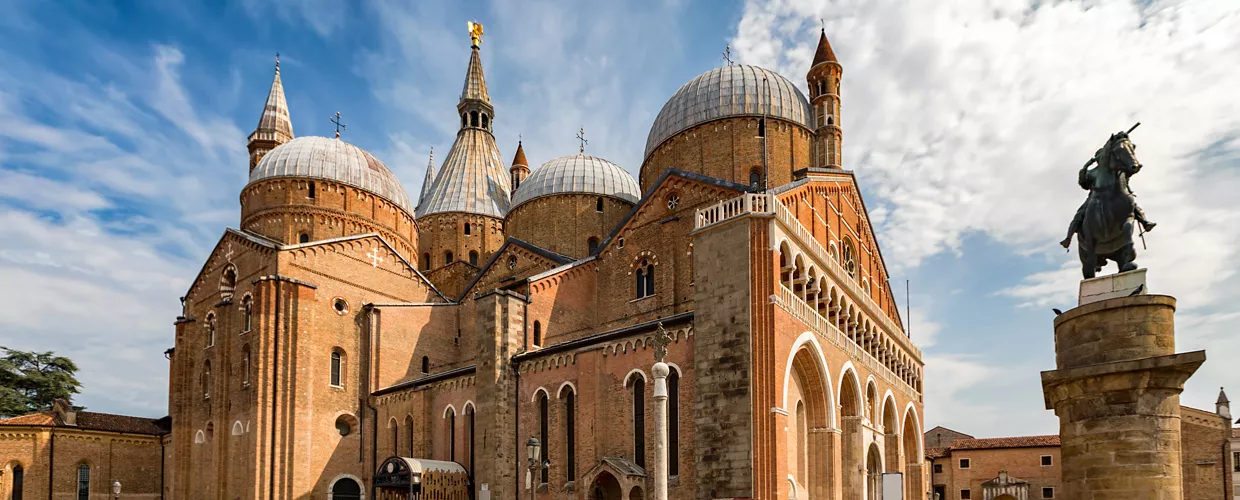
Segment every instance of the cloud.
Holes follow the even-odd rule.
[[[332,0],[242,0],[241,4],[246,13],[257,23],[267,23],[273,17],[293,25],[310,27],[317,35],[325,37],[332,35],[344,26],[349,3]]]

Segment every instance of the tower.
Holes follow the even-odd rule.
[[[521,141],[520,140],[510,168],[511,182],[511,186],[514,194],[522,182],[526,179],[530,172]]]
[[[1224,388],[1220,387],[1220,391],[1218,399],[1216,403],[1216,413],[1226,419],[1230,422],[1232,415],[1230,411],[1230,402],[1225,393]]]
[[[813,152],[813,167],[840,169],[842,164],[842,129],[840,125],[840,115],[841,109],[840,96],[842,69],[825,34],[825,28],[821,33],[814,59],[807,75],[807,82],[810,90],[811,104],[814,115],[815,134]]]
[[[434,164],[433,147],[431,149],[428,160],[425,177],[420,191],[420,195],[418,200],[417,207],[420,208],[426,199],[435,179],[435,168]]]
[[[294,136],[287,104],[281,80],[279,61],[277,54],[275,64],[274,78],[259,123],[248,139],[249,163],[249,169],[251,172],[265,154],[280,145],[292,140]]]

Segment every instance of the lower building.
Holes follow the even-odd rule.
[[[170,428],[168,419],[153,419],[74,410],[64,400],[57,400],[52,411],[25,415],[0,421],[0,498],[8,500],[57,499],[98,500],[113,499],[118,485],[125,499],[165,499],[170,470],[165,461]]]

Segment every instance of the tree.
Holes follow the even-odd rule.
[[[70,359],[56,355],[51,351],[39,353],[14,350],[0,345],[0,417],[9,417],[51,410],[54,399],[71,399],[72,395],[79,393],[80,383],[74,376],[78,368]]]

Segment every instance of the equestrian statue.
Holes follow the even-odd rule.
[[[1078,248],[1084,279],[1093,278],[1109,260],[1116,262],[1121,273],[1137,269],[1133,235],[1134,221],[1139,224],[1143,235],[1157,225],[1146,218],[1129,187],[1129,178],[1139,172],[1142,166],[1135,155],[1136,147],[1128,136],[1140,123],[1125,132],[1121,131],[1110,136],[1106,143],[1078,172],[1078,182],[1081,188],[1089,191],[1089,196],[1077,211],[1069,227],[1067,237],[1059,243],[1066,249],[1070,246],[1073,235],[1077,236]]]

